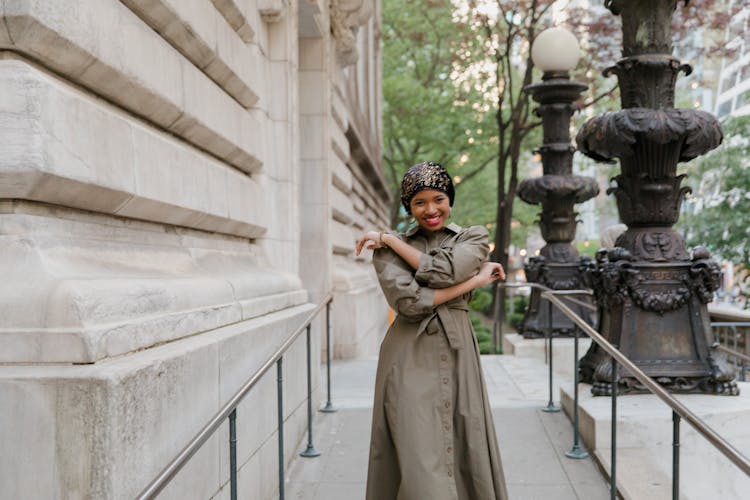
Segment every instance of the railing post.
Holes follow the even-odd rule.
[[[738,342],[738,336],[736,324],[731,327],[732,332],[733,348],[734,351],[737,352]],[[735,369],[737,368],[740,363],[740,360],[736,357],[734,357],[734,361]]]
[[[560,412],[560,408],[555,406],[553,402],[553,346],[552,341],[553,333],[552,329],[553,325],[552,319],[553,305],[551,300],[547,299],[548,305],[548,326],[547,333],[548,337],[549,363],[549,399],[548,404],[542,411],[550,413]]]
[[[679,500],[679,487],[680,465],[680,423],[681,417],[673,409],[672,413],[673,423],[673,465],[672,492],[672,500]]]
[[[750,354],[750,344],[749,346],[750,336],[748,335],[750,332],[750,327],[744,326],[742,330],[743,334],[743,351],[745,355]],[[746,362],[743,358],[742,372],[741,377],[741,381],[746,381],[746,369],[747,367]]]
[[[306,328],[307,370],[307,399],[308,433],[308,441],[306,450],[300,453],[301,456],[306,457],[315,457],[320,456],[320,452],[316,450],[313,444],[312,431],[312,401],[311,360],[311,324],[308,324]]]
[[[284,447],[283,424],[283,387],[282,364],[283,356],[277,360],[277,401],[278,449],[279,500],[284,500],[285,496],[284,489]]]
[[[237,457],[236,446],[237,442],[236,423],[236,408],[229,414],[229,432],[230,468],[230,496],[231,500],[237,500],[238,496],[237,489],[238,480],[237,479]]]
[[[330,329],[330,300],[326,305],[326,343],[327,347],[326,351],[327,385],[327,401],[325,407],[320,409],[321,412],[332,413],[337,411],[335,407],[333,407],[331,400],[331,352]]]
[[[503,313],[500,301],[500,286],[495,283],[494,307],[493,310],[493,317],[494,319],[492,337],[492,350],[493,354],[499,354],[499,347],[502,337],[502,329]]]
[[[617,403],[618,381],[618,367],[617,362],[613,356],[611,361],[612,365],[611,402],[611,459],[610,482],[610,496],[611,500],[617,500],[616,472],[617,431]]]
[[[567,457],[575,459],[582,459],[588,457],[589,454],[585,451],[581,449],[579,442],[579,382],[578,359],[579,337],[579,328],[574,324],[574,393],[574,439],[572,449],[565,453]]]

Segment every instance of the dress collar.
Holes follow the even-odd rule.
[[[458,234],[462,229],[462,227],[454,223],[450,223],[443,228],[446,229],[456,234]],[[407,230],[405,234],[406,237],[411,237],[415,235],[419,231],[420,227],[418,224],[415,224]]]

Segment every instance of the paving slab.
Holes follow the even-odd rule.
[[[549,386],[544,359],[501,355],[481,357],[493,412],[510,500],[596,500],[609,498],[608,486],[591,457],[581,460],[568,459],[564,454],[572,445],[572,426],[564,413],[546,413],[541,410],[549,400]],[[364,500],[374,384],[377,359],[369,358],[334,362],[332,366],[332,401],[338,411],[334,413],[319,413],[315,419],[315,445],[322,455],[313,459],[298,457],[294,459],[287,473],[286,498],[298,500]],[[559,394],[560,385],[570,382],[558,375],[553,384],[553,394]],[[298,451],[305,449],[305,441]]]

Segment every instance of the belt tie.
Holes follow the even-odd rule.
[[[454,350],[459,350],[463,348],[463,343],[459,333],[459,326],[458,319],[455,314],[450,310],[458,310],[467,311],[469,310],[467,302],[462,300],[443,304],[435,308],[433,314],[423,319],[420,323],[417,333],[419,335],[425,332],[429,335],[438,331],[428,331],[428,326],[437,317],[450,346]]]

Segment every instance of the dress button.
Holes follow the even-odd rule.
[[[448,384],[449,380],[447,377],[445,377],[442,379],[443,383],[444,384]]]
[[[451,477],[453,477],[453,471],[449,470],[448,472],[448,476]]]
[[[447,447],[446,451],[448,452],[446,453],[450,453],[448,454],[452,453],[453,450],[452,447]]]
[[[450,408],[450,402],[445,402],[444,404],[445,408]]]
[[[442,354],[440,357],[442,361],[447,361],[447,356],[446,354]]]
[[[451,427],[450,429],[450,425],[445,425],[444,427],[445,431],[450,431]]]

